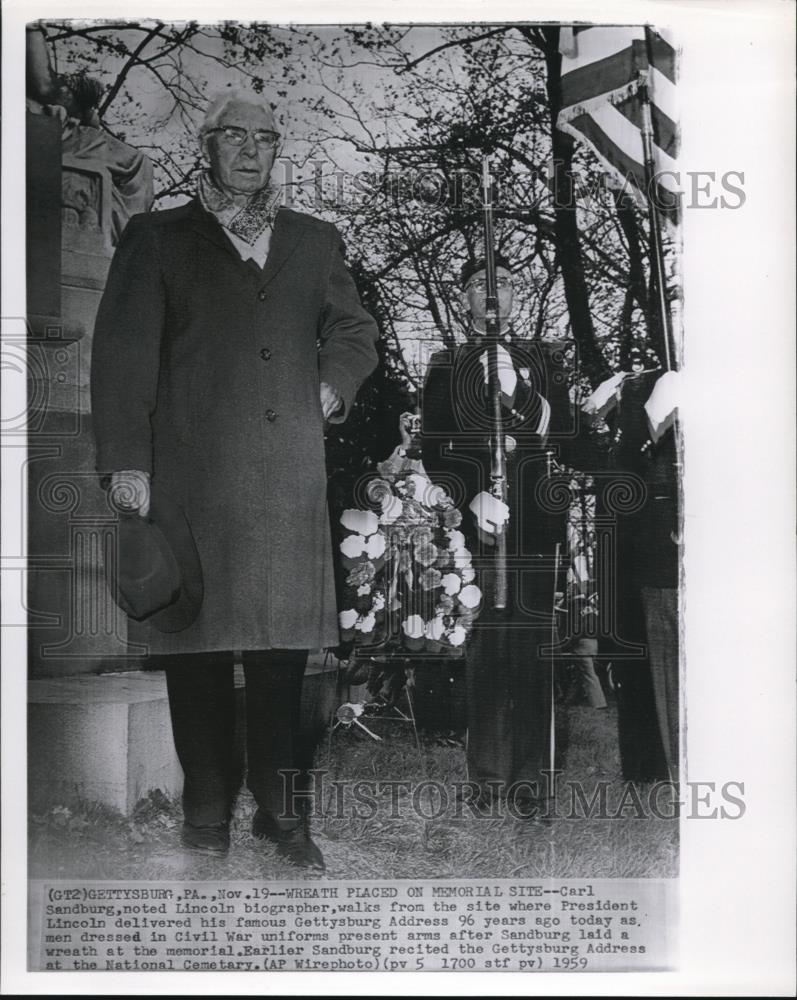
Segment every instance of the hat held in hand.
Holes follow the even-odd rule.
[[[134,621],[145,621],[161,632],[178,632],[190,626],[199,614],[204,592],[200,560],[190,528],[182,508],[158,486],[152,484],[149,515],[144,518],[137,513],[119,512],[116,574],[106,563],[106,573],[113,598],[121,609]]]

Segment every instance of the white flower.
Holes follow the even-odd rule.
[[[452,596],[459,592],[461,585],[461,580],[458,574],[454,573],[449,573],[444,575],[441,582],[445,593]]]
[[[472,561],[472,556],[470,552],[464,549],[456,552],[454,558],[455,566],[463,569],[470,566]]]
[[[449,548],[456,552],[465,550],[465,536],[460,530],[454,529],[449,529],[445,533],[449,540]]]
[[[453,646],[459,646],[463,644],[466,638],[466,630],[461,626],[456,626],[447,636],[449,643]]]
[[[398,518],[402,516],[404,506],[402,501],[394,495],[389,495],[384,501],[382,507],[382,512],[379,518],[380,524],[387,525],[394,523]]]
[[[373,599],[371,611],[374,613],[378,612],[384,609],[385,605],[385,596],[381,593],[377,593]]]
[[[355,629],[363,633],[369,633],[375,628],[375,617],[373,613],[369,613],[358,621],[355,626]]]
[[[469,584],[462,589],[458,596],[460,603],[465,607],[469,609],[477,608],[482,598],[482,594],[479,588],[473,584]]]
[[[475,578],[475,570],[470,566],[469,566],[462,569],[461,576],[463,583],[471,583]]]
[[[379,532],[369,537],[365,546],[365,551],[369,559],[377,559],[384,554],[386,545],[385,536]]]
[[[367,583],[363,583],[357,590],[357,596],[367,596],[371,591],[371,586]]]
[[[413,473],[406,477],[407,485],[412,484],[414,491],[414,496],[416,500],[420,500],[424,494],[432,485],[430,480],[425,476],[419,473]]]
[[[366,538],[359,534],[353,534],[344,539],[340,546],[340,551],[349,558],[354,559],[363,554],[366,543]]]
[[[405,634],[410,638],[423,638],[425,627],[424,619],[419,615],[410,615],[402,624],[402,628]]]
[[[340,523],[348,530],[366,536],[372,535],[378,529],[378,517],[373,511],[369,511],[357,509],[346,509],[341,516]]]
[[[413,489],[411,491],[415,500],[421,503],[425,506],[431,508],[438,504],[445,495],[445,491],[441,488],[432,484],[428,478],[418,473],[413,473],[407,477],[408,484],[412,484]]]
[[[343,630],[353,628],[359,616],[356,610],[352,609],[348,609],[339,613],[339,624]]]
[[[445,628],[444,621],[442,616],[438,616],[428,621],[425,627],[425,634],[426,638],[434,640],[440,640],[444,634]]]

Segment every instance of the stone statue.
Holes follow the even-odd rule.
[[[101,228],[101,178],[96,171],[97,166],[106,168],[111,181],[111,239],[116,244],[130,216],[150,210],[153,200],[153,166],[145,154],[113,136],[102,126],[98,109],[103,92],[102,84],[82,71],[66,75],[53,72],[44,32],[33,26],[27,32],[26,96],[28,111],[58,117],[62,123],[62,155],[69,157],[71,169],[63,171],[62,224],[88,230]],[[82,171],[76,161],[86,161],[86,171]]]

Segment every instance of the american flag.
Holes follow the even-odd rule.
[[[651,193],[664,216],[675,222],[678,209],[678,183],[667,171],[677,171],[678,137],[676,94],[676,49],[663,32],[641,27],[577,27],[561,28],[560,36],[562,105],[557,124],[559,128],[576,138],[587,142],[606,168],[613,183],[643,201],[646,188],[642,134],[643,114],[640,86],[647,81],[652,122],[655,180]]]

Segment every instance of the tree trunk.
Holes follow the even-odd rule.
[[[609,375],[609,369],[596,339],[590,311],[589,294],[584,275],[584,268],[578,233],[575,192],[572,174],[573,139],[556,127],[561,104],[561,57],[559,51],[559,27],[543,27],[540,32],[544,38],[543,48],[547,69],[547,90],[550,110],[554,169],[554,199],[556,258],[562,274],[566,299],[574,338],[581,353],[582,369],[593,386]],[[534,41],[535,35],[528,35]]]
[[[634,333],[632,324],[635,296],[630,284],[626,291],[620,321],[620,351],[619,360],[620,370],[627,371],[631,370]]]
[[[615,192],[614,198],[618,219],[628,243],[629,255],[629,288],[643,313],[648,333],[648,338],[660,359],[665,358],[661,320],[656,304],[658,300],[654,277],[651,270],[648,284],[645,268],[643,242],[645,236],[644,229],[640,230],[634,210],[623,193]]]

